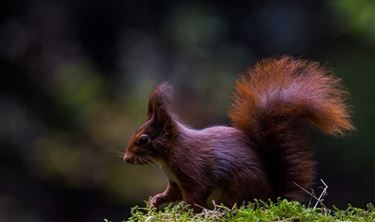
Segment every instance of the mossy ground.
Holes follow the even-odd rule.
[[[333,207],[333,209],[321,208],[309,208],[297,202],[284,200],[281,200],[276,203],[258,201],[239,207],[234,207],[230,209],[223,206],[218,205],[212,210],[203,210],[202,213],[194,214],[191,208],[185,204],[170,205],[160,211],[156,211],[147,207],[134,207],[130,218],[124,221],[135,222],[157,222],[161,221],[166,222],[172,221],[181,222],[190,222],[201,221],[205,222],[212,221],[236,221],[241,222],[262,221],[309,222],[348,221],[375,222],[375,207],[373,204],[369,204],[366,209],[363,209],[350,206],[346,210],[341,210]]]

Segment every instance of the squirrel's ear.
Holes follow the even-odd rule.
[[[166,128],[164,126],[169,125],[167,124],[172,124],[172,117],[169,112],[169,108],[171,101],[172,103],[173,91],[173,87],[171,86],[167,83],[162,83],[155,87],[155,89],[151,92],[149,100],[148,109],[148,117],[149,119],[153,118],[153,123],[162,128]]]

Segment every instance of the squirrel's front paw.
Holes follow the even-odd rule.
[[[167,201],[166,195],[162,193],[158,193],[160,194],[157,194],[153,197],[151,198],[150,202],[150,206],[153,208],[158,208],[164,203]]]

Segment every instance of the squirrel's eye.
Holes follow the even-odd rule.
[[[151,141],[151,140],[148,135],[144,134],[140,135],[137,141],[137,145],[143,146],[148,145]]]

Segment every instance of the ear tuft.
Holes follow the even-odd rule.
[[[172,102],[173,96],[173,87],[166,82],[165,82],[156,86],[152,92],[151,92],[149,100],[148,114],[151,115],[156,111],[160,109],[161,108],[167,111],[169,106]]]
[[[153,124],[159,129],[166,130],[164,131],[172,132],[174,125],[173,117],[170,113],[170,105],[172,101],[173,93],[173,87],[165,82],[164,83],[157,85],[150,95],[148,113],[148,118],[152,119]]]
[[[164,105],[169,106],[167,105],[171,104],[173,97],[173,93],[174,89],[173,88],[168,82],[165,82],[160,84],[154,89],[153,93],[157,98],[160,102],[164,103]]]

